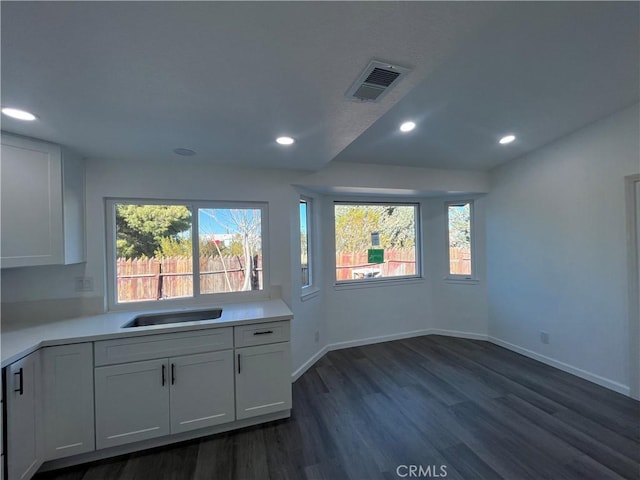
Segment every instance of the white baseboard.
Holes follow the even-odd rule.
[[[293,372],[292,377],[292,383],[296,381],[300,377],[312,366],[329,351],[328,346],[324,345],[326,346],[323,347],[309,358],[305,363]]]
[[[487,341],[546,364],[627,396],[630,396],[630,387],[617,382],[581,369],[511,343],[489,335],[463,331],[429,328],[431,329],[418,330],[387,335],[334,343],[326,345],[314,354],[300,367],[292,375],[292,383],[296,380],[329,351],[373,344],[425,335],[439,335]]]
[[[609,379],[554,359],[495,337],[488,336],[490,342],[528,357],[546,364],[594,383],[627,396],[630,396],[630,387]]]
[[[329,351],[342,349],[379,343],[396,340],[431,334],[431,329],[425,329],[423,330],[418,330],[387,335],[354,340],[329,344],[326,346]]]
[[[489,335],[470,332],[466,332],[453,330],[439,329],[430,329],[429,334],[434,335],[450,336],[452,337],[479,340],[487,341]]]

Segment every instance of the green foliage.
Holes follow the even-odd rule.
[[[177,242],[181,236],[189,232],[191,224],[191,212],[187,207],[176,205],[116,205],[117,256],[130,258],[139,257],[153,258],[158,252],[162,252],[161,239],[170,238]],[[167,248],[180,248],[177,244],[172,246],[167,244]]]
[[[336,205],[335,210],[336,246],[336,250],[340,252],[360,252],[370,247],[371,243],[370,238],[370,233],[379,231],[380,219],[380,211],[378,206]]]
[[[376,232],[380,233],[380,248],[399,248],[415,246],[415,209],[411,206],[387,205],[336,205],[335,210],[336,244],[336,250],[340,252],[362,252],[371,247],[371,233]]]
[[[470,208],[469,204],[465,204],[464,206],[450,206],[448,210],[449,232],[449,239],[450,247],[464,249],[469,249],[471,237]]]
[[[192,256],[192,247],[191,238],[180,238],[164,237],[160,239],[160,247],[155,253],[155,257],[188,257]]]

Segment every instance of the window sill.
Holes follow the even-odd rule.
[[[473,285],[478,284],[481,282],[476,278],[466,278],[448,277],[444,277],[444,279],[445,283],[456,284],[462,284]]]
[[[320,290],[316,288],[311,289],[310,290],[308,286],[307,288],[303,289],[301,294],[300,297],[301,301],[304,302],[312,299],[318,296],[320,292]]]
[[[425,279],[422,277],[401,277],[403,278],[391,279],[393,278],[365,280],[347,281],[334,284],[334,290],[338,291],[341,290],[357,289],[362,288],[370,288],[402,285],[424,283]]]

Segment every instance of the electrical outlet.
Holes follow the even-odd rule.
[[[94,289],[93,281],[93,277],[75,277],[75,292],[92,292]]]
[[[549,338],[549,333],[544,331],[541,331],[540,334],[540,339],[543,344],[549,344],[550,336]]]
[[[318,343],[320,338],[319,331],[316,331],[314,337],[315,344],[316,343]]]

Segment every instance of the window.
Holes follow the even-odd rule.
[[[419,263],[419,208],[417,204],[383,203],[359,203],[337,202],[334,204],[335,224],[336,272],[336,282],[353,282],[404,277],[420,277]]]
[[[109,267],[112,304],[124,304],[134,302],[152,302],[164,300],[190,299],[213,294],[262,291],[264,287],[263,246],[263,230],[266,205],[222,204],[210,202],[158,202],[127,200],[110,200],[107,205],[111,228],[108,244],[111,259]]]
[[[311,261],[312,257],[311,250],[311,199],[304,197],[300,199],[300,234],[301,256],[301,282],[302,288],[309,287],[312,285],[312,268]]]
[[[473,279],[474,273],[473,269],[472,246],[472,226],[473,204],[469,201],[464,202],[452,202],[446,204],[447,211],[448,241],[448,274],[450,278]]]

